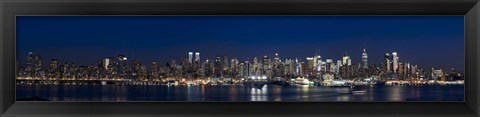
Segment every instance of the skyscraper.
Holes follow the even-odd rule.
[[[104,69],[108,69],[108,67],[110,63],[110,58],[104,58],[102,65],[102,66]]]
[[[195,62],[199,62],[200,60],[200,53],[199,52],[195,52]]]
[[[393,52],[392,54],[393,58],[393,69],[394,73],[397,73],[398,67],[398,57],[397,52]]]
[[[383,64],[385,72],[389,73],[390,72],[392,67],[391,62],[391,57],[389,53],[386,53],[384,57],[384,66]]]
[[[127,57],[121,54],[122,55],[118,55],[117,59],[118,61],[117,72],[119,77],[125,79],[127,78]]]
[[[193,52],[188,52],[188,58],[189,56],[188,61],[191,65],[193,57]]]
[[[326,71],[332,73],[334,72],[334,63],[332,58],[327,58],[326,61],[327,66],[326,67]]]
[[[364,69],[368,69],[368,56],[366,50],[367,49],[363,49],[362,58],[362,68]]]
[[[346,53],[348,52],[346,52],[343,57],[342,59],[343,65],[344,66],[350,66],[351,64],[350,56]]]
[[[315,67],[317,68],[315,68],[317,72],[321,71],[322,60],[320,55],[317,55],[316,58],[315,62],[316,60],[316,64]]]

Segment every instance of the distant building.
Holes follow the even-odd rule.
[[[399,61],[398,58],[397,52],[393,52],[392,55],[393,59],[392,57],[393,61],[393,72],[396,73],[397,73],[399,65],[398,62]]]
[[[366,50],[367,49],[363,49],[362,58],[362,68],[364,69],[368,69],[368,56]]]
[[[193,52],[188,52],[188,61],[191,65],[193,57]]]

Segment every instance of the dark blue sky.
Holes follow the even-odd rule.
[[[327,58],[340,59],[347,50],[354,64],[361,61],[361,51],[364,46],[369,56],[369,61],[378,64],[386,52],[397,51],[401,62],[409,62],[418,65],[423,68],[438,67],[448,68],[452,67],[463,72],[464,66],[464,21],[463,16],[17,16],[17,56],[20,63],[24,64],[27,53],[31,51],[42,56],[45,63],[49,63],[51,58],[58,58],[62,63],[66,61],[84,65],[96,64],[100,59],[107,57],[114,57],[120,54],[126,55],[130,60],[139,59],[144,64],[148,65],[152,61],[165,63],[169,60],[187,56],[187,51],[200,51],[202,62],[207,57],[212,58],[217,55],[235,57],[243,61],[248,57],[261,57],[265,55],[273,56],[276,51],[283,60],[288,57],[293,58],[298,58],[305,62],[305,57],[315,55],[315,48],[320,48],[319,52],[323,59]]]

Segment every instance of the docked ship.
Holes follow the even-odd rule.
[[[261,77],[256,77],[254,76],[250,78],[245,81],[244,84],[246,86],[250,86],[261,89],[262,88],[267,84],[267,78],[265,76]]]

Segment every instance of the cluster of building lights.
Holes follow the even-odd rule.
[[[17,60],[17,78],[31,78],[55,80],[62,79],[104,79],[150,81],[165,79],[185,79],[189,80],[225,78],[233,80],[246,79],[271,79],[286,80],[300,77],[315,81],[329,79],[344,79],[349,80],[358,78],[365,80],[441,80],[443,81],[463,79],[463,74],[453,70],[445,70],[438,68],[432,68],[429,70],[419,69],[418,66],[408,63],[400,63],[397,52],[386,53],[384,59],[378,67],[376,64],[368,64],[368,55],[366,49],[363,49],[361,62],[353,65],[351,58],[347,53],[340,59],[334,62],[332,58],[326,58],[324,62],[321,56],[316,54],[312,57],[306,57],[306,62],[298,59],[287,58],[285,61],[280,60],[278,53],[275,53],[273,60],[266,56],[261,59],[255,57],[241,62],[236,58],[229,60],[227,56],[218,56],[213,59],[206,58],[202,63],[200,57],[200,52],[189,52],[187,57],[169,61],[166,66],[161,66],[156,62],[152,62],[149,68],[138,60],[133,60],[127,65],[127,56],[121,55],[114,57],[108,57],[99,61],[97,65],[83,66],[78,66],[73,63],[66,63],[59,66],[58,59],[51,59],[48,67],[44,68],[43,62],[41,56],[28,53],[27,60],[25,66],[20,65]]]

